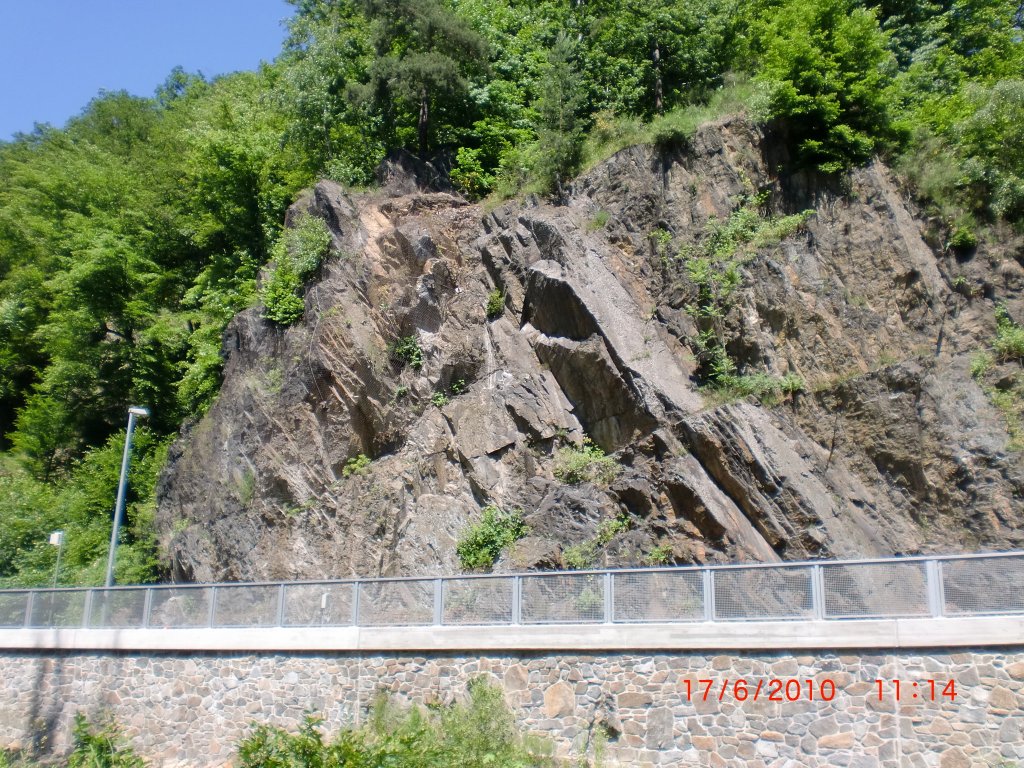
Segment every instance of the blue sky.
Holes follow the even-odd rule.
[[[76,114],[101,90],[126,90],[136,95],[151,96],[173,67],[180,65],[190,72],[200,71],[208,76],[257,67],[261,60],[270,61],[278,54],[285,34],[282,21],[291,15],[291,7],[283,0],[0,0],[0,140],[9,139],[14,133],[31,131],[35,122],[48,122],[59,127]]]

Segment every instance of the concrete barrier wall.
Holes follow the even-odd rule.
[[[308,711],[324,716],[329,731],[360,722],[377,693],[388,692],[401,701],[446,703],[465,695],[468,681],[483,675],[502,687],[521,724],[553,740],[562,755],[577,756],[591,751],[598,727],[610,733],[606,765],[787,767],[879,766],[957,768],[1024,765],[1024,640],[1019,646],[996,649],[806,652],[603,652],[582,654],[520,651],[402,653],[183,651],[0,651],[0,746],[65,751],[74,712],[115,718],[151,766],[217,766],[231,761],[237,742],[258,721],[296,728]]]

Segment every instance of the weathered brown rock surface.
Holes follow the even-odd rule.
[[[994,337],[996,300],[1020,316],[1021,272],[1011,253],[1005,270],[983,249],[967,260],[931,246],[884,166],[859,169],[840,185],[804,175],[779,177],[771,148],[760,131],[736,119],[702,128],[686,150],[626,149],[578,179],[566,206],[514,201],[487,213],[451,194],[400,190],[354,195],[324,181],[292,209],[323,217],[334,235],[332,255],[307,293],[305,321],[289,329],[276,328],[252,309],[235,318],[224,339],[227,358],[223,390],[209,413],[178,440],[160,487],[158,521],[174,578],[200,581],[307,578],[456,572],[456,540],[486,504],[522,509],[532,533],[497,563],[501,569],[560,566],[563,548],[592,539],[601,521],[628,515],[632,526],[601,549],[600,564],[640,563],[657,545],[670,548],[674,561],[762,560],[1024,547],[1024,461],[1010,446],[1006,420],[968,371],[970,358]],[[681,261],[664,257],[650,233],[659,228],[674,234],[673,248],[699,240],[711,217],[725,218],[751,189],[768,189],[774,214],[816,210],[800,231],[760,250],[742,269],[742,283],[725,318],[729,353],[745,371],[802,376],[808,388],[771,407],[748,401],[718,404],[694,382],[697,327],[685,308],[696,292]],[[554,449],[587,435],[624,465],[609,487],[565,486],[552,475]],[[389,344],[414,335],[423,351],[422,368],[403,367],[388,354]],[[506,311],[497,320],[486,317],[487,296],[496,287],[504,291]],[[374,460],[365,473],[344,476],[346,462],[362,452]]]

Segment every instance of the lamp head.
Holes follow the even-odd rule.
[[[129,414],[133,414],[137,416],[146,417],[150,415],[149,409],[142,407],[130,407],[128,410]]]

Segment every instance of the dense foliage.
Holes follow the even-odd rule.
[[[1024,61],[1018,0],[758,0],[754,2],[646,0],[291,0],[295,9],[280,58],[259,70],[209,80],[177,69],[150,99],[104,91],[62,130],[44,126],[0,145],[0,485],[0,526],[21,531],[0,546],[0,575],[25,582],[39,581],[55,554],[44,544],[50,528],[108,526],[113,501],[105,482],[81,476],[113,452],[129,403],[151,407],[150,436],[136,455],[146,472],[136,478],[137,521],[149,505],[162,439],[206,409],[219,388],[222,330],[239,309],[262,303],[264,317],[283,326],[302,318],[304,286],[324,255],[324,232],[281,236],[283,213],[300,189],[322,174],[350,186],[371,184],[379,161],[396,148],[446,158],[454,180],[471,198],[532,190],[559,196],[579,168],[632,141],[679,142],[703,119],[744,107],[789,143],[794,164],[833,173],[882,153],[913,181],[922,201],[947,223],[951,247],[971,248],[989,223],[1024,224]],[[69,535],[68,581],[92,580],[103,549]],[[146,536],[128,533],[128,542],[145,549]]]

